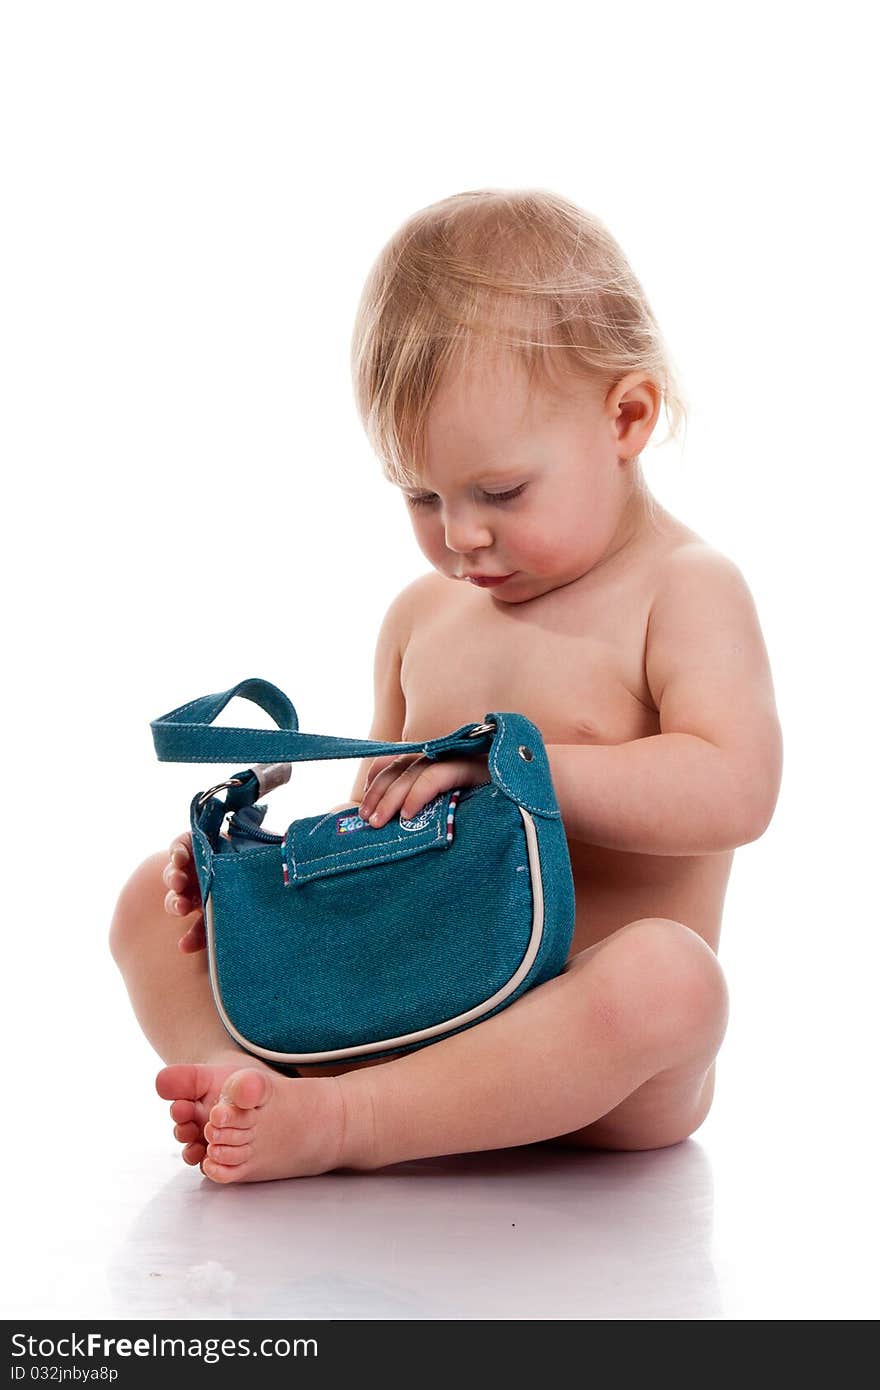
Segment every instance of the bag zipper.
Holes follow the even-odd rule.
[[[233,825],[233,817],[230,817],[228,827],[230,838],[242,837],[265,843],[283,845],[284,837],[280,835],[265,831],[260,828],[247,826],[240,822]]]
[[[237,811],[230,814],[227,826],[230,838],[241,837],[268,844],[284,844],[285,836],[268,832],[258,827],[253,827],[242,821],[232,824]],[[482,786],[487,784],[479,784],[475,787],[468,788],[456,795],[456,800],[467,799],[475,792],[481,790]],[[352,803],[351,814],[356,812],[356,803]],[[447,828],[447,837],[451,839],[451,835]]]

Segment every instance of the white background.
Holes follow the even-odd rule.
[[[615,1173],[622,1220],[605,1234],[612,1250],[636,1191],[618,1180],[627,1163],[675,1164],[689,1233],[687,1163],[703,1164],[698,1204],[711,1212],[705,1280],[663,1307],[618,1278],[619,1302],[569,1304],[563,1316],[860,1317],[876,1315],[876,799],[877,222],[873,210],[877,117],[865,4],[626,5],[376,4],[319,11],[290,3],[37,3],[5,5],[0,22],[3,537],[6,905],[4,991],[7,1195],[6,1309],[20,1316],[278,1312],[252,1265],[250,1283],[214,1250],[177,1268],[179,1298],[155,1301],[142,1255],[145,1229],[172,1263],[178,1207],[206,1203],[197,1223],[222,1222],[227,1256],[267,1204],[304,1203],[302,1183],[231,1200],[179,1166],[164,1105],[151,1093],[157,1060],[138,1032],[105,942],[116,894],[134,865],[181,830],[200,772],[154,761],[148,721],[184,701],[260,674],[289,692],[305,730],[365,736],[371,719],[373,638],[389,601],[427,566],[361,432],[350,390],[348,343],[362,280],[384,241],[414,209],[469,187],[541,187],[596,212],[622,244],[662,325],[692,404],[686,446],[648,450],[645,473],[660,502],[738,563],[752,587],[770,652],[786,746],[784,785],[772,828],[736,857],[720,951],[733,998],[714,1111],[696,1139],[672,1156],[611,1157],[618,1167],[575,1170]],[[405,1278],[388,1275],[379,1220],[375,1257],[333,1268],[286,1307],[319,1316],[484,1316],[492,1300],[455,1303],[469,1262],[450,1260],[416,1315],[400,1309],[436,1264],[413,1251]],[[348,798],[354,763],[306,768],[272,805],[278,821]],[[553,1249],[537,1242],[528,1278],[553,1284]],[[384,1178],[354,1179],[367,1213]],[[311,1187],[338,1195],[341,1177]],[[589,1288],[609,1287],[600,1263]]]

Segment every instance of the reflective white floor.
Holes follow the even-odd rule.
[[[782,1179],[783,1160],[767,1167],[764,1200],[745,1213],[738,1201],[744,1153],[720,1163],[714,1144],[693,1139],[673,1149],[637,1154],[589,1154],[531,1149],[410,1163],[372,1175],[338,1174],[292,1182],[220,1189],[180,1165],[170,1149],[157,1145],[113,1155],[111,1143],[98,1170],[65,1160],[59,1143],[56,1171],[26,1185],[19,1211],[29,1234],[3,1313],[8,1317],[248,1318],[609,1319],[846,1318],[876,1316],[877,1296],[855,1268],[844,1247],[860,1233],[843,1212],[835,1250],[813,1215],[811,1192],[821,1165],[792,1184]]]
[[[80,1013],[75,1022],[85,1054],[28,1069],[28,1091],[49,1117],[45,1138],[22,1149],[8,1167],[6,1233],[4,1317],[210,1318],[287,1317],[382,1319],[636,1319],[855,1318],[876,1316],[874,1151],[865,1145],[864,1124],[844,1085],[845,1125],[814,1110],[809,1123],[800,1119],[818,1075],[814,1067],[778,1095],[757,1052],[739,1047],[737,1033],[754,1039],[762,1017],[732,1023],[722,1056],[715,1109],[696,1137],[672,1149],[632,1154],[584,1153],[540,1147],[409,1163],[374,1174],[341,1174],[255,1186],[218,1188],[181,1163],[164,1104],[152,1092],[153,1054],[136,1032],[111,966],[95,989],[110,1003],[98,1019]],[[108,1024],[117,1040],[110,1056],[101,1042]]]

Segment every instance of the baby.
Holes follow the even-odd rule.
[[[410,1159],[542,1142],[618,1150],[668,1147],[694,1133],[709,1111],[729,1003],[717,953],[723,902],[735,847],[757,839],[769,824],[779,789],[783,753],[768,659],[752,597],[737,567],[654,502],[639,464],[663,405],[674,429],[685,415],[672,365],[642,288],[616,242],[594,216],[544,191],[481,190],[450,197],[411,216],[381,252],[364,289],[353,340],[354,391],[366,431],[405,507],[431,571],[408,585],[391,604],[377,635],[373,740],[424,741],[503,708],[521,712],[541,728],[569,846],[576,892],[576,924],[565,971],[484,1022],[413,1053],[341,1067],[310,1066],[293,1078],[240,1052],[223,1029],[211,1000],[201,911],[188,834],[141,865],[121,892],[110,942],[147,1038],[168,1064],[157,1077],[186,1160],[216,1182],[256,1181],[346,1169],[371,1170]],[[442,790],[489,780],[484,760],[429,762],[411,753],[361,763],[350,801],[375,825],[416,813]]]

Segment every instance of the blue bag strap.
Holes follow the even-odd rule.
[[[448,735],[422,743],[393,743],[300,732],[296,710],[286,695],[270,682],[252,677],[221,693],[203,696],[151,721],[154,746],[159,761],[203,763],[255,763],[298,762],[376,756],[392,753],[420,752],[432,760],[444,754],[481,752],[494,736],[495,723],[466,724]],[[213,722],[235,696],[249,699],[267,712],[278,727],[273,730],[213,726]]]

